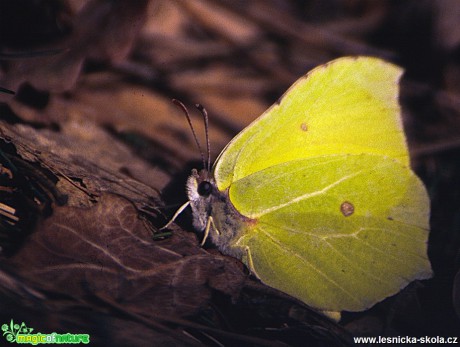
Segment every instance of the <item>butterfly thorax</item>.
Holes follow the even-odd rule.
[[[223,192],[218,189],[214,179],[207,170],[202,170],[198,173],[194,168],[187,181],[187,193],[193,214],[193,224],[196,229],[200,231],[205,231],[207,223],[211,223],[209,233],[211,240],[219,249],[222,253],[241,258],[244,250],[234,244],[239,238],[239,233],[243,228],[243,221],[247,218],[238,213],[230,201],[228,195],[228,190]]]

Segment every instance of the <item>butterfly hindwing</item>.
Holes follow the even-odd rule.
[[[240,212],[257,222],[247,226],[234,242],[234,246],[247,250],[243,260],[264,283],[281,290],[319,309],[339,311],[344,310],[355,311],[362,310],[398,291],[414,279],[429,278],[431,273],[430,264],[426,256],[426,242],[428,231],[428,199],[423,185],[411,171],[394,159],[372,155],[340,155],[294,161],[274,166],[251,175],[234,183],[230,188],[230,197],[240,208]],[[243,201],[246,193],[252,197],[252,202]],[[317,171],[322,173],[318,179]]]

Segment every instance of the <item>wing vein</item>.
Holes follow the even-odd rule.
[[[340,291],[344,292],[351,299],[359,304],[360,303],[359,299],[354,296],[353,294],[346,290],[336,282],[328,276],[328,275],[321,271],[310,262],[299,254],[292,250],[292,249],[288,251],[286,248],[287,244],[282,244],[269,233],[261,228],[259,230],[265,234],[273,243],[276,246],[283,252],[288,254],[293,255],[297,258],[303,263],[307,265],[311,268],[321,277],[325,280],[330,283]]]
[[[286,202],[271,207],[251,215],[251,218],[259,218],[264,215],[271,213],[278,210],[296,203],[309,198],[324,194],[329,190],[343,182],[351,178],[355,177],[363,172],[365,170],[360,170],[355,173],[345,176],[323,188],[323,189],[317,191],[311,192],[301,195]]]

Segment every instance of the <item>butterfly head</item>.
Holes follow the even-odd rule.
[[[206,169],[199,172],[192,169],[192,173],[187,182],[187,192],[190,204],[193,214],[193,225],[198,230],[204,232],[203,244],[209,234],[211,241],[223,252],[241,259],[242,253],[241,249],[229,246],[230,241],[243,229],[243,224],[248,222],[246,218],[240,215],[233,206],[229,200],[227,191],[223,192],[219,191],[214,179]]]
[[[199,172],[194,168],[187,181],[187,194],[194,217],[194,227],[199,230],[205,230],[207,220],[211,214],[212,210],[212,203],[213,197],[216,193],[217,189],[214,181],[207,170],[202,170]]]

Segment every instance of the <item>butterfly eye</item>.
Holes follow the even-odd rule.
[[[197,190],[199,195],[205,197],[209,196],[211,194],[212,190],[212,184],[207,181],[203,181],[198,185],[198,189]]]

